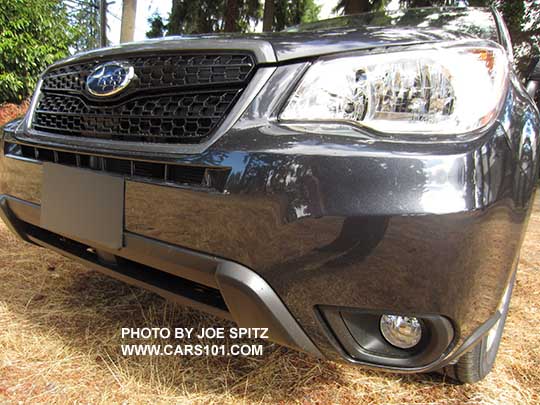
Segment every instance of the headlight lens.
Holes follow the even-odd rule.
[[[342,123],[368,127],[380,132],[398,134],[459,134],[469,132],[487,125],[496,117],[504,93],[508,66],[508,62],[504,52],[499,46],[477,46],[446,47],[359,56],[351,56],[317,61],[308,70],[278,118],[283,121],[308,122],[312,121]]]

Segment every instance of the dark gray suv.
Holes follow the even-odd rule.
[[[538,176],[539,111],[513,69],[510,39],[502,19],[495,11],[471,8],[427,8],[388,13],[378,12],[338,18],[300,26],[275,34],[185,36],[135,43],[80,54],[57,63],[43,73],[26,116],[3,127],[0,166],[0,214],[11,230],[24,240],[58,252],[123,281],[152,290],[165,297],[235,321],[241,327],[267,327],[272,341],[319,356],[397,372],[443,371],[462,383],[482,379],[493,366],[507,312],[519,253]]]

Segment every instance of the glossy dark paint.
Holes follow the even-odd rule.
[[[407,142],[398,137],[383,137],[360,131],[357,138],[326,133],[319,134],[280,124],[275,114],[310,62],[303,61],[279,66],[240,118],[228,132],[200,154],[165,156],[163,160],[231,167],[224,193],[196,191],[187,188],[158,186],[131,181],[126,183],[126,230],[232,260],[253,269],[269,283],[320,350],[330,358],[341,358],[317,318],[316,309],[320,304],[404,313],[441,314],[451,319],[457,335],[452,350],[443,356],[450,360],[462,343],[493,316],[519,255],[538,175],[538,136],[540,125],[539,113],[513,71],[499,119],[489,128],[444,142]],[[380,39],[364,30],[364,39],[345,37],[324,40],[313,50],[316,34],[297,34],[297,42],[279,46],[279,38],[272,42],[278,60],[324,53],[409,42],[401,30],[392,38]],[[0,192],[40,203],[39,165],[2,157],[0,161]],[[4,135],[7,140],[25,139],[24,125],[13,123]],[[431,32],[411,29],[416,41],[425,42]],[[107,50],[92,55],[99,56],[117,51]]]
[[[319,304],[403,312],[444,314],[454,322],[459,337],[456,347],[494,314],[517,258],[529,212],[538,171],[538,116],[519,83],[514,81],[499,122],[471,140],[444,144],[437,143],[411,144],[380,140],[363,140],[299,133],[272,123],[262,124],[252,109],[237,123],[235,132],[225,137],[195,161],[233,167],[224,196],[196,195],[186,190],[163,189],[158,193],[148,185],[129,183],[127,187],[127,229],[202,251],[210,251],[244,264],[258,271],[276,290],[309,334],[327,355],[333,352],[316,318],[313,308]],[[179,211],[174,214],[166,206],[161,209],[162,215],[149,217],[140,214],[161,205],[160,201],[169,201]],[[276,99],[263,92],[258,100]]]

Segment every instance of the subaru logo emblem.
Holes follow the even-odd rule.
[[[87,78],[86,83],[87,91],[94,96],[102,97],[114,95],[126,88],[135,76],[133,66],[126,63],[116,62],[107,62],[96,67]]]

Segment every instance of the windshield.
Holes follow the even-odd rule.
[[[308,32],[352,28],[367,26],[374,27],[386,27],[390,26],[403,27],[433,28],[469,34],[476,37],[497,41],[498,35],[495,21],[493,15],[489,9],[477,8],[462,8],[449,7],[445,8],[426,8],[406,9],[394,11],[381,11],[357,14],[329,19],[311,23],[302,24],[288,28],[286,32]]]

